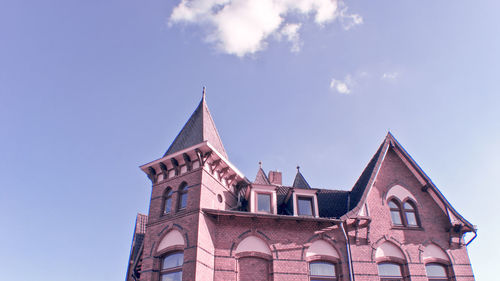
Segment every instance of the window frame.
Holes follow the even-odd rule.
[[[402,281],[406,280],[404,276],[405,274],[404,265],[398,262],[393,261],[391,260],[389,260],[387,261],[378,262],[377,264],[377,267],[378,275],[380,279],[380,281]],[[396,265],[399,267],[400,271],[400,276],[384,276],[380,274],[380,270],[379,268],[381,264],[387,264]]]
[[[427,280],[430,281],[446,281],[450,280],[450,274],[449,265],[438,262],[429,262],[425,264],[426,274]],[[444,277],[430,277],[428,276],[427,267],[429,265],[436,265],[441,266],[444,270],[446,276]]]
[[[403,217],[402,206],[401,202],[396,198],[390,198],[387,203],[390,212],[391,222],[393,226],[399,226],[397,227],[405,226],[405,218]],[[396,224],[392,216],[393,212],[397,212],[399,214],[399,218],[401,222],[401,224]],[[391,207],[390,204],[391,202],[395,204],[397,206],[395,207]]]
[[[188,185],[186,182],[182,182],[178,189],[177,194],[178,199],[177,202],[177,211],[184,210],[187,208],[188,200]],[[184,196],[185,196],[185,206],[182,206],[182,204]]]
[[[330,281],[335,281],[339,280],[339,276],[338,263],[327,260],[320,259],[318,260],[310,260],[308,263],[308,273],[309,281],[313,280]],[[315,264],[313,263],[326,263],[332,265],[334,270],[334,276],[329,276],[311,275],[311,264]]]
[[[163,212],[162,210],[162,215],[166,215],[171,213],[173,209],[173,190],[171,187],[167,187],[164,193],[162,205]],[[166,205],[168,200],[170,200],[170,208],[167,213],[167,205]]]
[[[255,199],[256,197],[255,204],[255,212],[260,213],[270,214],[274,214],[273,205],[273,193],[271,192],[256,191],[255,194]],[[259,195],[264,195],[269,196],[269,212],[265,211],[260,211],[259,208]]]
[[[409,198],[406,199],[406,200],[402,202],[401,207],[403,213],[404,223],[406,227],[413,227],[417,228],[421,226],[419,217],[417,207],[414,201]],[[411,226],[408,222],[408,218],[407,213],[413,213],[415,217],[415,220],[416,224],[414,225],[412,224]],[[410,210],[405,208],[404,206],[407,203],[414,209]]]
[[[418,210],[417,205],[414,200],[410,198],[406,198],[402,203],[397,197],[392,197],[387,200],[387,203],[393,227],[399,228],[403,227],[406,228],[421,229],[421,223]],[[402,224],[396,224],[392,217],[392,212],[398,212]],[[407,214],[413,213],[415,217],[416,224],[408,224],[408,218]],[[411,210],[404,207],[407,202],[413,209]],[[391,202],[395,204],[397,208],[390,207]]]
[[[184,261],[184,252],[182,251],[175,251],[173,252],[169,252],[163,255],[162,256],[160,260],[159,281],[162,281],[163,276],[168,274],[180,272],[181,274],[181,280],[182,278],[183,269]],[[174,267],[167,268],[163,268],[163,264],[165,259],[170,256],[175,254],[179,254],[180,252],[182,255],[182,264],[178,266]]]
[[[313,196],[297,195],[296,199],[297,203],[297,215],[300,216],[316,217],[315,211],[314,198]],[[301,200],[308,200],[310,203],[311,215],[301,214],[299,202]]]

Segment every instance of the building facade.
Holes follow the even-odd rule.
[[[138,214],[130,255],[126,280],[144,281],[197,280],[238,281],[353,280],[362,281],[385,280],[445,280],[468,281],[474,278],[466,247],[472,241],[464,241],[465,232],[473,232],[475,238],[476,228],[459,214],[393,136],[389,132],[350,191],[311,188],[297,166],[297,173],[292,186],[283,185],[281,172],[275,171],[266,172],[260,166],[254,180],[249,180],[229,160],[210,113],[203,93],[202,100],[164,155],[160,158],[140,167],[152,182],[152,189],[148,215]]]

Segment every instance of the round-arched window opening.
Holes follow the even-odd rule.
[[[217,197],[218,202],[221,203],[223,202],[223,198],[221,194],[218,194]]]

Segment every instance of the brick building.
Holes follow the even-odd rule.
[[[389,132],[350,191],[312,188],[298,169],[292,186],[283,185],[281,172],[275,171],[266,172],[260,167],[254,180],[249,180],[230,162],[209,111],[203,94],[201,102],[163,156],[141,167],[153,184],[148,215],[138,214],[131,250],[126,280],[154,281],[187,280],[255,281],[270,280],[355,280],[359,281],[386,280],[454,280],[459,281],[474,280],[466,246],[471,241],[464,241],[464,233],[471,232],[476,235],[476,228],[458,213],[393,136]]]

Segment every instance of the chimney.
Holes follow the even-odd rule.
[[[268,178],[271,184],[280,185],[282,185],[282,173],[278,171],[269,171],[269,173]]]

